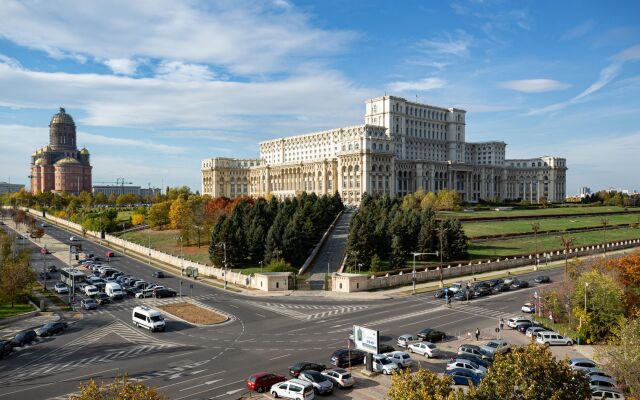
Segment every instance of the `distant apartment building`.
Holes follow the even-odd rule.
[[[141,186],[119,185],[101,185],[97,186],[93,186],[93,194],[101,193],[108,197],[112,194],[117,196],[122,195],[133,194],[139,196],[145,197],[149,195],[155,196],[161,193],[161,188],[142,188]]]
[[[21,184],[15,184],[4,182],[0,182],[0,194],[9,193],[19,192],[20,190],[25,188],[25,185]]]
[[[445,189],[456,190],[463,201],[520,199],[536,203],[543,197],[550,201],[563,201],[566,195],[566,162],[564,158],[546,156],[523,159],[506,159],[506,142],[494,141],[471,143],[465,141],[466,123],[466,111],[458,108],[447,108],[418,103],[394,96],[383,96],[366,101],[364,124],[264,141],[259,144],[260,154],[258,159],[237,159],[216,157],[203,160],[201,165],[202,193],[214,196],[236,197],[245,195],[257,197],[271,194],[279,198],[294,196],[304,191],[320,195],[338,192],[346,204],[358,204],[363,193],[403,196],[420,188],[435,192]]]

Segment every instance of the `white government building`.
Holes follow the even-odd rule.
[[[566,159],[548,156],[526,159],[505,159],[506,143],[501,141],[465,143],[466,110],[425,105],[394,96],[384,96],[367,100],[364,124],[260,142],[260,159],[209,158],[201,162],[202,193],[215,197],[264,196],[270,193],[280,198],[296,195],[304,191],[319,194],[331,194],[338,191],[346,204],[358,204],[363,193],[402,196],[420,189],[436,192],[444,188],[457,190],[462,201],[522,199],[535,203],[543,197],[550,201],[563,201],[566,195]]]

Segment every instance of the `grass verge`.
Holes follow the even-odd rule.
[[[12,317],[17,315],[24,314],[30,312],[35,310],[29,303],[23,304],[16,304],[12,307],[10,303],[0,303],[0,323],[2,319]]]
[[[188,322],[201,325],[212,325],[221,323],[227,321],[228,317],[205,308],[186,302],[169,304],[158,307],[164,311]]]

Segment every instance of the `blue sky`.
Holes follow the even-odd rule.
[[[92,2],[0,1],[0,154],[0,180],[27,183],[30,153],[48,142],[47,122],[61,105],[77,120],[78,142],[91,150],[95,181],[112,181],[119,176],[141,185],[187,185],[199,190],[199,161],[210,156],[257,157],[259,140],[363,123],[364,100],[388,93],[436,105],[467,109],[467,141],[505,140],[509,158],[554,155],[568,158],[568,193],[578,192],[578,187],[639,189],[640,149],[640,3],[635,1],[519,1],[463,0],[450,2],[422,1],[183,1],[156,1]]]

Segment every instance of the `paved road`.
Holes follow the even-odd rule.
[[[327,273],[336,272],[339,270],[345,255],[346,249],[349,226],[351,219],[356,211],[346,208],[338,220],[334,229],[323,245],[313,265],[309,282],[311,290],[325,290],[325,277]]]
[[[193,289],[193,299],[234,316],[231,321],[216,327],[199,328],[177,321],[167,321],[167,332],[150,334],[131,326],[131,308],[142,300],[129,299],[86,312],[83,319],[64,334],[50,338],[14,354],[0,363],[0,400],[63,398],[75,390],[81,381],[91,378],[107,380],[125,372],[135,379],[160,389],[173,399],[232,399],[244,391],[244,379],[253,372],[264,370],[286,374],[288,366],[297,361],[313,361],[327,363],[334,349],[344,346],[353,324],[366,325],[380,330],[383,341],[393,344],[398,335],[417,331],[425,327],[439,328],[453,335],[463,335],[478,328],[490,333],[500,317],[507,317],[518,311],[523,302],[530,299],[535,288],[526,289],[471,301],[469,305],[454,302],[453,308],[443,307],[443,302],[427,293],[398,299],[370,301],[354,301],[319,298],[306,299],[284,297],[256,298],[237,294],[196,282]],[[152,268],[144,263],[118,255],[111,263],[117,268],[142,278],[151,278]],[[54,227],[46,229],[48,234],[66,243],[70,234]],[[84,240],[82,248],[96,254],[104,254],[105,248]],[[178,278],[170,277],[161,281],[165,286],[178,288]],[[561,277],[560,270],[547,273],[553,277]]]

